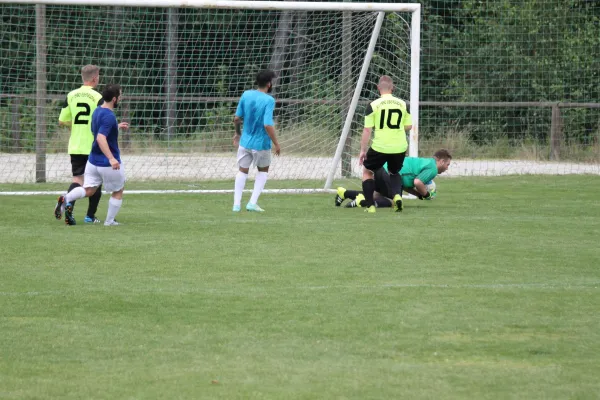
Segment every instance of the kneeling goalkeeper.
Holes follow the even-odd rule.
[[[446,149],[440,149],[434,153],[433,158],[424,158],[410,157],[406,158],[403,166],[400,172],[402,179],[402,190],[415,196],[422,200],[430,200],[435,196],[435,192],[431,194],[427,189],[426,184],[440,174],[444,172],[449,168],[452,158],[451,154]],[[391,188],[390,178],[385,166],[376,171],[374,176],[375,184],[374,202],[376,207],[380,208],[387,207],[392,207],[393,190]],[[335,201],[335,205],[340,206],[346,198],[353,200],[345,206],[348,207],[360,207],[365,205],[363,192],[338,187]]]

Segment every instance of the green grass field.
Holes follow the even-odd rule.
[[[260,202],[267,214],[231,213],[231,195],[126,195],[119,218],[121,227],[83,226],[68,227],[52,218],[55,196],[0,196],[0,399],[457,399],[600,399],[600,178],[593,176],[448,179],[438,181],[439,196],[432,202],[409,200],[402,215],[383,210],[371,215],[356,209],[335,209],[332,195],[265,195]],[[79,201],[75,214],[81,222],[88,201]],[[107,197],[103,197],[99,217],[105,218]]]

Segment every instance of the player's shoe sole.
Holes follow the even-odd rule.
[[[70,226],[75,225],[77,224],[73,215],[73,206],[71,203],[67,203],[65,207],[64,213],[65,215],[65,224]]]
[[[62,219],[63,209],[64,204],[65,200],[65,197],[61,195],[61,196],[58,197],[56,207],[55,205],[54,214],[55,218],[58,220]]]
[[[266,211],[256,204],[252,204],[248,203],[246,207],[246,211],[253,212],[264,212]]]
[[[393,205],[394,211],[398,212],[402,212],[403,210],[403,201],[401,196],[399,195],[395,195],[393,201]]]
[[[342,187],[338,187],[337,190],[336,198],[335,199],[335,206],[340,207],[343,202],[345,199],[344,195],[346,190],[346,189]]]

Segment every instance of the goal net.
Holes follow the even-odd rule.
[[[5,4],[0,8],[2,53],[0,59],[0,183],[67,182],[71,176],[67,145],[70,131],[58,126],[58,115],[68,92],[81,86],[80,68],[88,63],[101,67],[99,90],[107,83],[119,83],[123,89],[123,98],[116,112],[119,121],[129,122],[130,129],[120,131],[120,145],[128,181],[153,181],[159,189],[164,182],[232,181],[236,171],[236,150],[233,145],[233,116],[242,91],[253,88],[256,74],[262,68],[272,68],[277,74],[272,93],[276,100],[275,122],[282,149],[280,157],[273,157],[268,188],[323,188],[327,181],[359,175],[357,161],[363,113],[366,104],[378,97],[376,83],[381,74],[391,75],[396,86],[395,95],[412,102],[411,110],[415,119],[418,87],[414,87],[411,99],[411,72],[418,86],[418,45],[411,56],[411,29],[419,35],[410,13],[421,10],[418,4],[385,4],[272,2],[267,9],[261,9],[261,2],[215,2],[209,4],[229,4],[226,8],[177,8],[109,6]],[[387,6],[399,11],[380,12]]]

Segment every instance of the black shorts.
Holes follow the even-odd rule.
[[[85,169],[88,159],[88,155],[74,154],[70,154],[72,169],[72,175],[75,176],[80,176],[84,175]]]
[[[375,172],[379,169],[383,167],[385,163],[388,163],[387,167],[390,174],[397,174],[402,167],[404,160],[406,152],[393,154],[389,154],[381,153],[369,148],[364,163],[364,167],[369,170]]]

